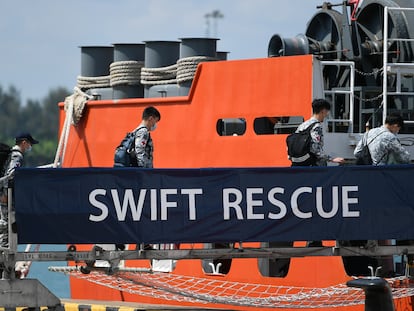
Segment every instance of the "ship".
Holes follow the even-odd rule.
[[[82,59],[81,74],[73,94],[60,104],[60,142],[54,166],[64,169],[102,168],[113,169],[114,151],[124,136],[138,125],[144,108],[152,105],[160,111],[161,117],[157,130],[151,133],[155,145],[154,164],[156,173],[171,179],[170,170],[206,176],[216,169],[223,174],[233,171],[244,173],[243,168],[253,169],[257,180],[272,168],[291,170],[286,149],[286,137],[311,116],[311,101],[316,98],[327,98],[332,104],[331,116],[324,123],[326,153],[346,159],[345,167],[352,167],[355,161],[353,150],[367,127],[380,127],[388,113],[398,112],[404,117],[405,127],[398,137],[413,156],[414,110],[414,55],[414,2],[410,0],[348,0],[338,4],[323,2],[310,19],[304,33],[292,38],[283,38],[279,33],[272,36],[267,47],[268,57],[240,60],[227,60],[227,53],[216,50],[217,38],[185,38],[175,41],[147,41],[143,43],[122,43],[109,46],[81,46]],[[395,310],[413,310],[409,254],[393,256],[376,253],[379,241],[353,238],[344,245],[333,239],[323,239],[321,247],[307,247],[307,240],[237,240],[222,228],[216,240],[190,238],[186,241],[145,241],[109,244],[103,241],[70,244],[67,250],[92,252],[97,260],[69,261],[69,267],[54,270],[70,274],[71,298],[208,308],[236,310],[261,310],[309,308],[345,310],[364,310],[365,292],[345,285],[356,277],[375,279],[374,268],[391,267],[387,274],[378,273],[392,284]],[[356,256],[340,253],[328,255],[333,250],[349,246]],[[112,258],[100,254],[136,254],[135,258],[123,256],[111,263]],[[314,171],[296,171],[296,178],[310,178]],[[317,172],[338,171],[338,167],[329,167]],[[395,241],[387,240],[383,246],[395,246]],[[216,184],[226,183],[221,177],[215,180]],[[214,226],[203,229],[215,232]],[[21,238],[30,242],[27,234]],[[259,251],[271,250],[271,255]]]

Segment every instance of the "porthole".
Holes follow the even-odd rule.
[[[243,118],[225,118],[217,120],[216,128],[218,135],[223,136],[240,136],[245,134],[246,130],[246,120]]]
[[[303,116],[282,116],[270,117],[264,116],[266,117],[259,117],[254,120],[254,132],[258,135],[283,134],[288,134],[293,133],[296,129],[304,120]]]

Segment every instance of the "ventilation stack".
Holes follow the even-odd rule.
[[[177,81],[179,85],[179,95],[183,96],[188,94],[191,87],[198,64],[202,62],[211,61],[216,61],[216,51],[217,39],[213,38],[182,38],[180,48],[180,58],[177,63],[178,66],[177,71]]]
[[[217,60],[227,60],[229,52],[225,51],[218,51],[217,50],[216,55]]]
[[[178,89],[176,77],[177,71],[177,65],[176,63],[179,57],[179,49],[180,41],[145,41],[145,66],[141,71],[141,82],[144,86],[144,98],[157,97],[178,96]]]
[[[109,69],[110,65],[113,61],[113,46],[81,46],[81,74],[77,80],[77,86],[83,91],[90,95],[94,96],[98,99],[112,99],[112,89],[110,88]]]
[[[120,43],[114,44],[113,59],[114,62],[110,65],[110,83],[113,90],[113,99],[132,98],[140,98],[144,97],[144,87],[141,83],[141,70],[144,65],[145,51],[145,44]]]

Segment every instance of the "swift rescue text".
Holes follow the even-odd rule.
[[[317,187],[304,186],[288,191],[283,187],[274,187],[268,190],[258,187],[241,189],[237,188],[223,188],[219,195],[209,196],[210,200],[202,200],[205,192],[202,188],[190,188],[176,189],[172,188],[160,189],[105,189],[101,188],[92,190],[89,194],[89,203],[93,211],[89,215],[89,220],[93,222],[102,222],[112,215],[111,210],[116,213],[112,214],[120,221],[125,221],[128,215],[135,221],[139,221],[148,214],[143,211],[148,211],[150,221],[167,221],[172,218],[173,209],[183,209],[189,220],[197,220],[198,211],[207,208],[213,204],[222,206],[222,220],[252,220],[261,219],[280,220],[290,215],[302,219],[307,219],[317,216],[326,219],[338,216],[344,218],[356,218],[360,217],[358,194],[358,185],[347,185],[345,186]],[[221,198],[221,202],[211,202],[212,197]]]

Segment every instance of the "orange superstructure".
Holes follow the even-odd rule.
[[[162,116],[159,126],[152,136],[155,144],[154,166],[160,168],[227,167],[248,166],[252,167],[267,166],[285,166],[289,164],[285,148],[285,135],[261,135],[255,133],[254,123],[257,118],[296,116],[309,117],[311,113],[310,103],[313,97],[312,81],[313,65],[313,56],[298,56],[300,57],[273,59],[259,59],[240,61],[222,61],[211,63],[204,63],[200,65],[189,96],[180,97],[127,99],[115,100],[89,101],[85,114],[79,125],[70,135],[63,165],[67,167],[98,167],[113,166],[113,151],[127,131],[133,130],[140,120],[143,108],[149,105],[155,105],[160,111]],[[220,136],[217,130],[217,122],[225,118],[243,118],[247,121],[245,135],[233,136]]]

